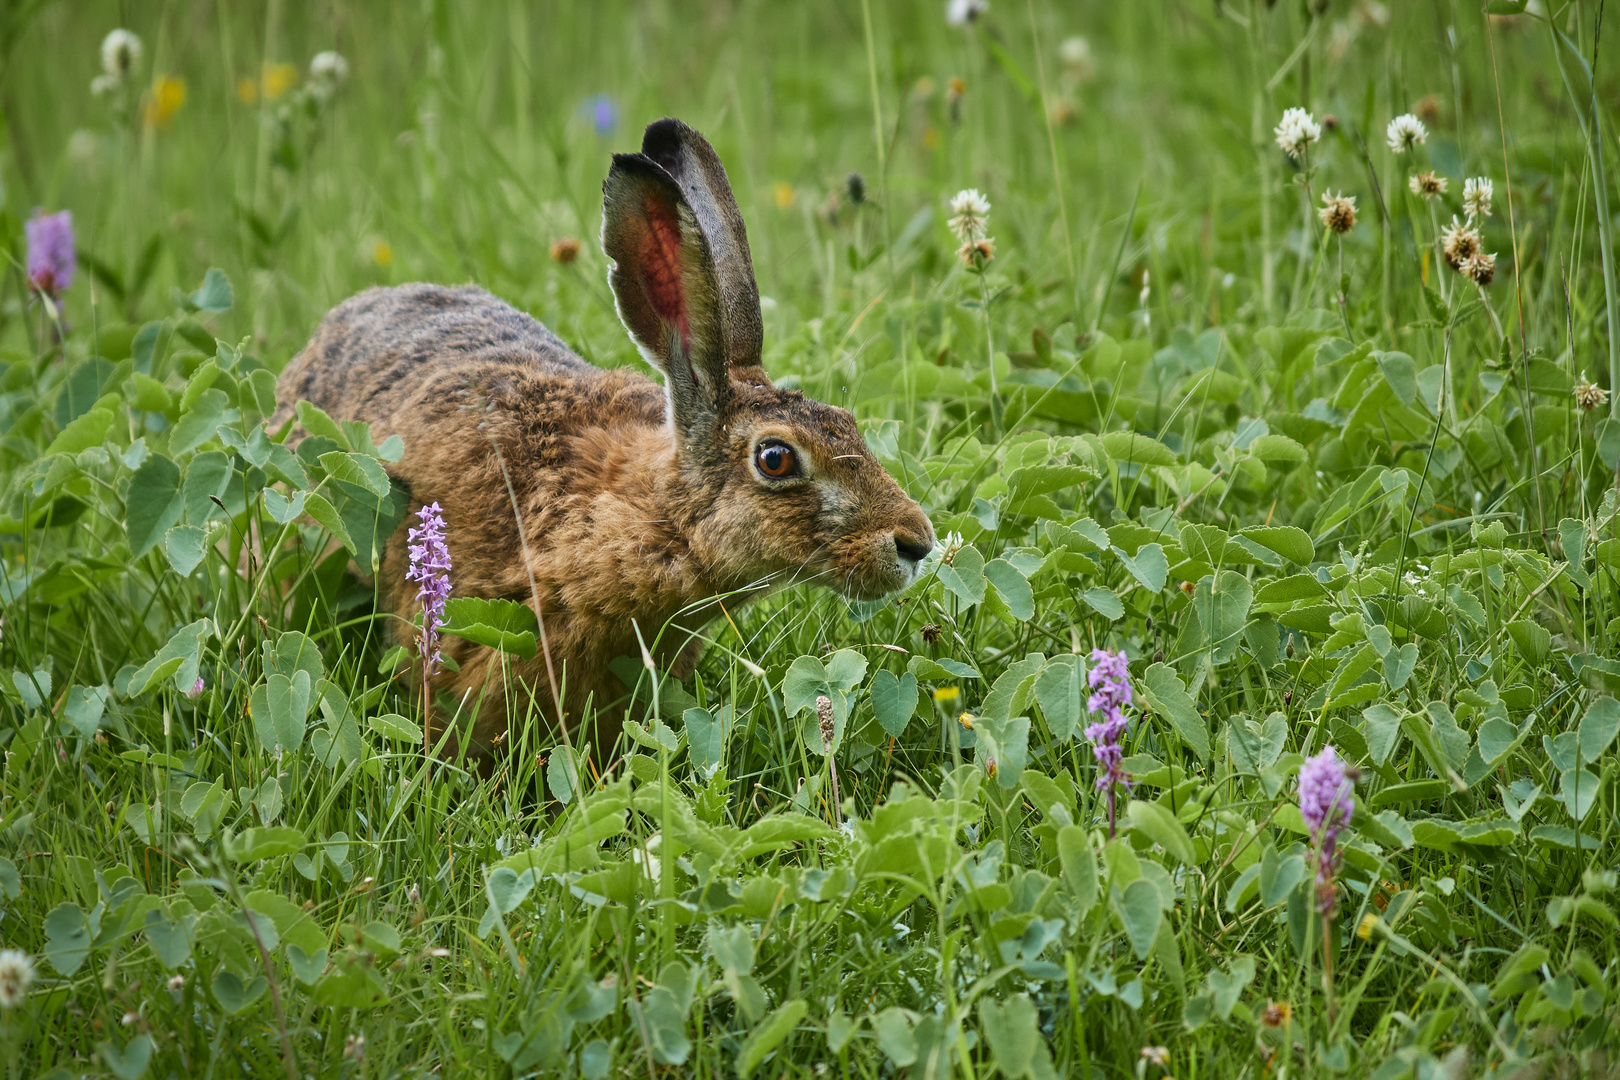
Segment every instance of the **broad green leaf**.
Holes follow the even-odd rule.
[[[1151,593],[1157,594],[1164,588],[1168,575],[1168,563],[1163,547],[1157,543],[1148,543],[1139,548],[1135,556],[1129,556],[1117,547],[1113,549],[1116,556],[1127,571],[1140,585]]]
[[[1139,433],[1115,431],[1101,436],[1102,445],[1109,457],[1118,462],[1133,462],[1148,466],[1159,466],[1174,465],[1177,460],[1175,453],[1162,442]]]
[[[1139,830],[1185,865],[1191,866],[1197,862],[1190,838],[1177,818],[1162,803],[1131,800],[1126,809],[1126,814],[1134,828]]]
[[[446,622],[442,632],[528,659],[534,659],[538,652],[537,639],[538,621],[533,610],[525,605],[511,600],[458,597],[448,600],[445,606]]]
[[[307,841],[304,833],[295,828],[283,826],[249,828],[231,840],[226,846],[231,858],[239,864],[291,854],[306,846]]]
[[[1057,843],[1064,883],[1079,901],[1083,912],[1088,911],[1096,903],[1099,893],[1099,879],[1097,861],[1088,833],[1076,824],[1059,828]]]
[[[1256,437],[1248,447],[1249,453],[1255,458],[1270,464],[1296,466],[1304,463],[1308,458],[1308,453],[1298,442],[1286,435],[1273,433],[1269,433]]]
[[[1037,676],[1034,685],[1034,694],[1053,736],[1061,741],[1071,738],[1080,727],[1085,714],[1084,706],[1087,695],[1085,689],[1086,676],[1079,657],[1072,654],[1062,654],[1048,660]]]
[[[1398,647],[1393,647],[1383,654],[1382,660],[1386,683],[1392,691],[1398,691],[1407,683],[1415,670],[1419,655],[1419,650],[1416,642],[1409,642]]]
[[[1027,579],[1007,560],[998,558],[986,564],[982,572],[984,578],[990,582],[1006,604],[1009,612],[1019,621],[1027,621],[1034,616],[1034,598],[1032,589]]]
[[[63,902],[51,910],[44,920],[45,943],[44,955],[58,973],[64,977],[71,977],[84,962],[88,955],[91,943],[91,933],[82,908],[71,902]]]
[[[234,303],[234,293],[230,282],[224,271],[211,266],[206,272],[202,284],[189,298],[192,305],[199,310],[214,313],[222,313],[230,310]]]
[[[225,516],[225,511],[214,500],[224,498],[235,475],[232,459],[220,451],[208,451],[196,455],[187,466],[182,491],[184,507],[182,520],[187,524],[201,526],[211,519]]]
[[[985,565],[982,555],[971,545],[966,545],[956,552],[949,564],[941,562],[935,571],[945,588],[965,604],[971,605],[983,603],[985,593]]]
[[[183,577],[188,577],[204,559],[207,553],[207,532],[202,528],[191,525],[177,525],[167,531],[164,546],[164,552],[172,568]]]
[[[683,725],[687,736],[689,758],[693,766],[707,779],[723,764],[731,733],[733,710],[729,705],[718,710],[718,715],[701,708],[688,708],[683,713]]]
[[[331,502],[324,496],[314,492],[308,492],[305,499],[305,509],[311,518],[323,527],[351,553],[357,553],[358,548],[343,519]]]
[[[1579,724],[1578,731],[1578,742],[1581,761],[1585,763],[1596,763],[1620,732],[1620,701],[1608,696],[1598,698],[1588,707]]]
[[[1206,576],[1194,585],[1193,604],[1206,639],[1211,645],[1213,663],[1222,664],[1236,656],[1253,597],[1252,587],[1244,576],[1234,571],[1224,570],[1217,575]]]
[[[76,454],[93,446],[99,446],[104,440],[116,416],[112,410],[104,408],[93,408],[72,421],[53,439],[44,452],[45,457],[60,453]]]
[[[897,1068],[904,1068],[915,1063],[918,1055],[911,1022],[899,1007],[891,1007],[872,1016],[870,1022],[879,1047],[891,1063]]]
[[[1124,616],[1124,605],[1114,591],[1102,586],[1093,586],[1080,592],[1078,596],[1097,612],[1110,620],[1118,620]]]
[[[546,772],[547,788],[556,800],[566,806],[571,803],[580,790],[580,777],[578,765],[567,747],[555,747],[548,757]]]
[[[149,551],[163,538],[167,530],[179,522],[184,506],[181,491],[181,471],[176,463],[160,454],[152,454],[144,461],[131,478],[127,496],[126,524],[132,556],[137,558]]]
[[[121,1080],[138,1080],[148,1069],[155,1045],[149,1035],[136,1035],[121,1050],[110,1040],[97,1043],[96,1054],[111,1072]]]
[[[1115,903],[1117,913],[1133,950],[1139,960],[1145,960],[1152,949],[1162,918],[1161,901],[1158,888],[1143,877],[1128,883],[1118,896]]]
[[[148,943],[164,968],[171,971],[181,966],[190,957],[194,942],[193,933],[197,916],[187,915],[177,919],[168,917],[164,910],[152,910],[147,913],[143,929]]]
[[[265,751],[272,754],[278,751],[295,752],[302,745],[306,721],[311,705],[311,683],[308,672],[300,670],[291,678],[278,673],[271,674],[266,683],[255,688],[250,697],[249,706],[256,732]]]
[[[936,681],[962,678],[977,679],[981,677],[979,672],[965,663],[949,658],[932,659],[915,654],[908,662],[907,669],[920,680],[931,680]]]
[[[1044,1048],[1044,1041],[1039,1030],[1039,1013],[1027,995],[1019,993],[1000,1003],[987,997],[981,999],[979,1007],[980,1029],[991,1050],[993,1062],[1003,1075],[1011,1079],[1025,1077],[1033,1069],[1037,1048]]]
[[[1164,663],[1154,663],[1147,668],[1139,683],[1145,703],[1154,711],[1165,718],[1201,761],[1209,761],[1211,749],[1207,726],[1194,701],[1187,693],[1185,685],[1173,669]]]
[[[69,690],[63,712],[63,718],[82,738],[89,739],[93,737],[98,729],[110,691],[106,686],[95,687],[73,686]]]
[[[1327,592],[1313,574],[1302,573],[1264,583],[1254,597],[1254,604],[1261,605],[1293,604],[1299,601],[1316,600],[1326,596]]]
[[[819,696],[826,695],[830,697],[831,685],[825,664],[814,656],[803,655],[796,658],[785,673],[781,688],[785,710],[791,717],[806,709],[813,709]]]
[[[396,713],[388,713],[369,718],[366,725],[385,739],[396,742],[413,745],[421,745],[425,736],[421,728],[415,721]]]
[[[122,696],[137,697],[151,691],[166,678],[172,678],[174,688],[188,691],[198,678],[203,642],[214,634],[213,624],[205,618],[179,628],[151,660],[130,675]]]
[[[1400,352],[1374,352],[1374,357],[1385,381],[1398,399],[1403,405],[1412,406],[1417,399],[1416,364],[1412,357]]]
[[[792,999],[776,1009],[757,1025],[743,1041],[738,1051],[736,1063],[739,1076],[749,1077],[765,1057],[785,1040],[804,1017],[808,1009],[807,1003],[801,999]]]
[[[380,499],[388,495],[392,485],[387,474],[375,459],[364,455],[333,451],[321,455],[318,460],[321,466],[334,479],[350,483],[365,489]]]
[[[909,670],[897,678],[891,671],[879,670],[873,677],[869,690],[875,716],[883,730],[892,737],[897,738],[902,735],[915,712],[918,701],[918,679]]]
[[[1369,756],[1374,764],[1383,766],[1399,743],[1402,729],[1402,713],[1387,703],[1378,703],[1363,710],[1360,729],[1367,743]]]
[[[1241,535],[1297,564],[1306,565],[1313,561],[1315,553],[1309,534],[1302,529],[1291,526],[1265,526],[1242,529]]]

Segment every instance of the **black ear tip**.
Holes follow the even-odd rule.
[[[644,130],[642,153],[656,160],[661,160],[680,148],[687,136],[696,134],[694,130],[677,118],[668,117],[651,122]]]

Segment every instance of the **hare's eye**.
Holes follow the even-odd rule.
[[[774,479],[783,479],[797,475],[799,470],[794,451],[784,443],[773,441],[763,443],[756,449],[755,463],[760,472],[767,477]]]

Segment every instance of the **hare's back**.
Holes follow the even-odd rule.
[[[373,288],[347,299],[328,314],[307,346],[281,375],[277,394],[284,406],[305,398],[337,418],[382,421],[415,396],[424,383],[466,368],[512,367],[528,373],[577,374],[596,371],[539,322],[477,286],[409,285]]]

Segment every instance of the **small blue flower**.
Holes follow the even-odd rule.
[[[589,117],[597,134],[603,136],[610,135],[617,125],[617,108],[612,98],[605,94],[599,94],[586,100],[582,107],[582,112]]]

